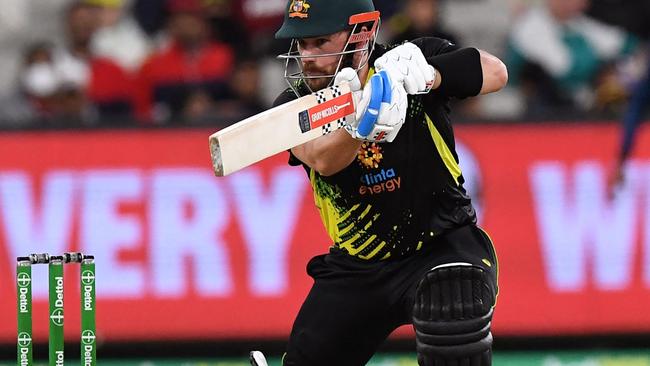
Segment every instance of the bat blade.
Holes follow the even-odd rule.
[[[355,113],[354,104],[354,99],[348,85],[344,83],[302,97],[243,120],[213,134],[209,138],[210,151],[215,175],[220,176],[225,176],[271,156],[332,132],[345,126],[345,120]]]

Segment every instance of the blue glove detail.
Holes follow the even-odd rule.
[[[392,97],[392,86],[390,80],[386,71],[384,70],[383,70],[379,72],[379,74],[382,78],[383,82],[383,90],[382,103],[391,103]]]
[[[377,120],[384,93],[383,79],[379,74],[375,74],[370,78],[371,88],[371,95],[369,103],[365,113],[362,116],[357,129],[357,134],[365,139],[372,130]]]

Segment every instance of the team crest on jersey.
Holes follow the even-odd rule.
[[[357,160],[362,167],[368,169],[374,169],[379,167],[379,164],[383,158],[382,148],[378,144],[374,142],[363,142],[361,147],[358,152]]]
[[[289,17],[292,18],[296,17],[303,18],[307,18],[308,16],[308,11],[311,5],[307,3],[307,0],[293,0],[290,5],[289,10]]]

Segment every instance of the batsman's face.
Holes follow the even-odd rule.
[[[336,33],[324,36],[309,38],[298,39],[298,51],[303,58],[301,58],[302,67],[305,75],[309,77],[320,76],[324,77],[311,78],[305,79],[310,88],[315,91],[327,87],[332,79],[332,75],[336,74],[342,55],[338,55],[318,57],[320,55],[343,52],[349,36],[349,31],[342,31]],[[348,66],[341,62],[341,68]]]

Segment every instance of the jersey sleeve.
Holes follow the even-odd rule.
[[[420,48],[424,56],[428,59],[431,57],[445,53],[451,52],[460,49],[457,45],[448,40],[434,37],[421,37],[423,38],[418,38],[412,41],[411,42]]]
[[[474,48],[461,48],[447,40],[433,37],[424,37],[411,41],[420,48],[428,63],[433,66],[441,73],[443,82],[440,87],[429,94],[445,97],[465,98],[475,96],[479,94],[483,83],[483,73],[480,58],[480,54],[478,50]]]
[[[283,104],[293,100],[298,98],[297,97],[293,91],[289,88],[287,88],[279,95],[278,96],[273,103],[272,107],[276,107]]]

